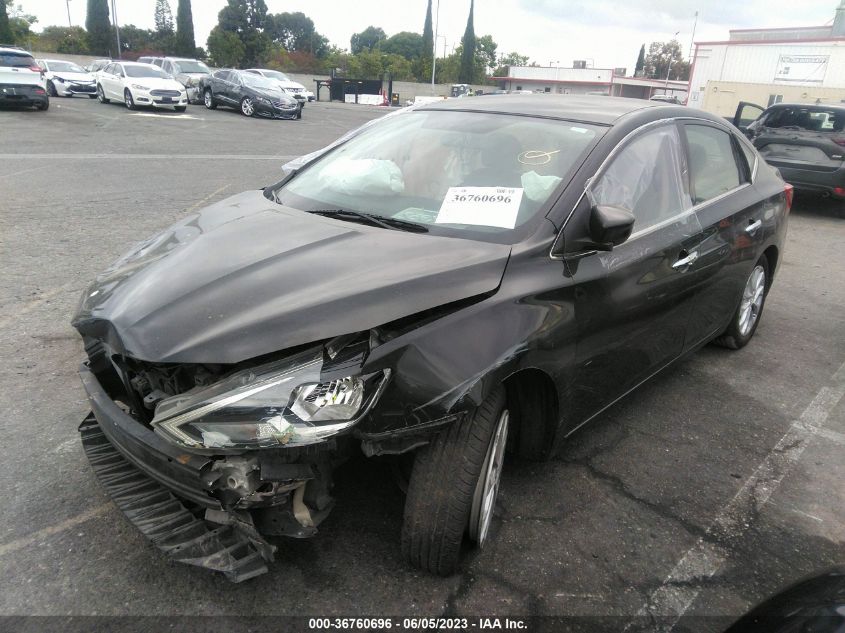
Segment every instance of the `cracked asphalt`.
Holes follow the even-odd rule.
[[[345,131],[384,113],[373,107],[310,103],[300,122],[249,120],[231,111],[190,107],[186,116],[131,112],[76,97],[53,100],[49,112],[0,111],[0,379],[0,428],[4,442],[0,479],[8,501],[0,517],[0,565],[5,581],[0,597],[0,615],[399,615],[592,616],[572,623],[572,630],[651,630],[659,620],[678,631],[718,631],[763,598],[806,575],[845,561],[845,316],[845,211],[830,202],[799,194],[791,217],[786,251],[753,343],[738,353],[709,346],[676,364],[573,436],[556,459],[545,463],[507,463],[490,544],[481,551],[469,551],[458,575],[443,579],[405,568],[398,550],[403,496],[393,482],[387,460],[354,459],[337,472],[336,507],[314,540],[283,541],[269,574],[237,586],[202,570],[170,563],[127,522],[98,485],[82,451],[76,429],[88,409],[75,372],[84,350],[68,323],[82,289],[93,276],[134,243],[207,203],[279,180],[283,161],[325,145]]]

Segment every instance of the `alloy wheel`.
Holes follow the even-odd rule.
[[[130,91],[127,89],[124,94],[125,102],[127,109],[132,110],[136,107]]]
[[[469,535],[479,546],[483,545],[488,533],[495,507],[495,502],[498,492],[507,441],[509,416],[508,410],[503,408],[496,426],[473,498],[469,527]]]
[[[204,94],[204,103],[205,107],[211,109],[211,108],[213,104],[213,99],[212,94],[210,90],[206,90]]]
[[[759,263],[754,269],[749,277],[743,292],[739,313],[739,331],[742,336],[747,336],[756,322],[761,311],[765,294],[766,280],[765,269]]]
[[[249,97],[245,97],[241,103],[241,110],[244,115],[250,117],[254,115],[255,109],[253,101]]]

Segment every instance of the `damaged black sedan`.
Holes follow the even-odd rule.
[[[73,322],[85,341],[88,358],[79,370],[93,410],[80,427],[84,448],[101,482],[131,521],[175,560],[219,570],[237,582],[264,572],[275,551],[273,536],[311,537],[333,507],[332,471],[350,455],[405,455],[412,460],[400,543],[409,564],[443,575],[454,571],[464,539],[480,545],[489,538],[503,460],[508,452],[530,460],[551,457],[568,435],[668,364],[712,340],[735,350],[748,343],[756,331],[785,239],[791,191],[737,130],[717,117],[683,108],[627,99],[509,95],[438,103],[386,118],[297,165],[281,182],[213,205],[139,245],[104,272],[84,294]]]

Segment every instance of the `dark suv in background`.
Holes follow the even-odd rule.
[[[777,104],[765,109],[752,103],[740,102],[733,121],[752,141],[766,162],[779,169],[783,178],[797,189],[817,192],[845,202],[845,106],[792,104]]]

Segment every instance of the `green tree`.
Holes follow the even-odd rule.
[[[121,43],[124,52],[130,52],[137,53],[143,52],[165,53],[159,47],[159,38],[157,33],[150,29],[144,29],[131,25],[120,26],[121,39]]]
[[[162,35],[174,33],[174,24],[171,7],[168,0],[156,0],[154,16],[154,20],[156,32]]]
[[[378,47],[379,43],[386,40],[386,33],[379,27],[369,26],[360,33],[354,33],[351,38],[351,54],[356,55],[364,51],[370,51]]]
[[[10,0],[0,1],[0,42],[13,44],[13,37],[9,19],[7,6],[10,2]]]
[[[87,9],[86,22],[85,26],[88,33],[88,37],[89,49],[92,54],[99,55],[108,55],[112,47],[112,35],[109,15],[108,0],[88,0]]]
[[[316,31],[313,21],[302,12],[296,12],[290,13],[284,13],[268,15],[265,30],[273,42],[281,46],[288,52],[307,52],[322,59],[328,53],[329,45],[328,39]]]
[[[491,35],[484,35],[476,40],[476,65],[480,70],[480,77],[476,77],[477,80],[486,78],[487,74],[495,68],[497,60],[497,44],[493,40]]]
[[[644,70],[645,62],[645,44],[643,44],[640,49],[635,68],[634,76],[641,76]]]
[[[459,83],[472,83],[475,73],[475,66],[476,40],[474,32],[473,16],[474,10],[474,0],[471,0],[471,5],[464,36],[462,40],[463,49],[460,61],[459,78]]]
[[[404,31],[396,34],[388,38],[380,44],[379,48],[384,53],[394,55],[400,55],[410,62],[424,57],[424,38],[417,33]]]
[[[230,65],[255,66],[268,54],[271,42],[269,37],[264,31],[268,12],[265,0],[227,0],[227,5],[218,13],[218,27],[222,30],[232,34],[240,40],[243,49],[243,53],[238,63]],[[229,38],[222,39],[216,38],[215,47],[225,44],[223,49],[228,51],[227,55],[234,51]],[[208,47],[210,52],[212,48],[210,43]]]
[[[430,77],[434,44],[433,36],[432,17],[432,0],[428,0],[427,9],[422,38],[421,51],[420,59],[418,63],[418,72],[421,79],[425,79],[426,76]]]
[[[644,60],[644,70],[645,76],[662,80],[668,79],[684,80],[689,78],[689,63],[683,60],[683,53],[679,42],[674,39],[668,42],[655,42],[650,45],[648,53]]]
[[[2,4],[6,15],[6,22],[8,26],[8,39],[4,40],[0,38],[0,42],[15,44],[19,43],[29,46],[33,38],[31,27],[37,20],[36,16],[24,13],[22,5],[14,5],[12,0],[0,0],[0,4]],[[0,22],[5,21],[0,16]]]
[[[497,68],[493,71],[493,75],[497,77],[503,77],[507,76],[509,67],[514,66],[527,66],[529,62],[529,56],[524,56],[516,52],[512,52],[507,54],[503,54],[499,56]]]
[[[237,33],[223,29],[220,25],[216,25],[212,30],[207,41],[207,49],[213,65],[224,67],[238,67],[245,55],[246,50],[244,45]]]
[[[187,56],[194,56],[196,53],[196,46],[192,13],[191,0],[178,0],[176,23],[176,50],[177,54]]]
[[[37,36],[35,47],[41,52],[52,52],[64,54],[81,54],[83,55],[88,53],[88,38],[86,30],[79,26],[72,27],[54,26],[48,26]]]

